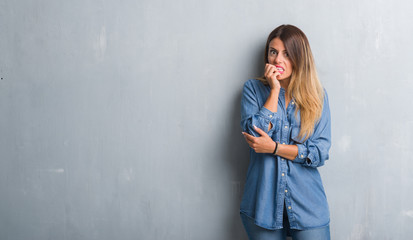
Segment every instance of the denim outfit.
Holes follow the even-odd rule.
[[[284,218],[284,228],[276,230],[270,230],[262,228],[256,225],[252,219],[245,215],[241,213],[241,218],[250,240],[286,240],[286,236],[291,236],[293,240],[330,240],[330,230],[329,225],[321,228],[315,228],[307,230],[298,230],[290,229],[288,225],[288,219]]]
[[[277,112],[272,112],[263,106],[268,98],[270,91],[270,87],[255,79],[250,79],[244,85],[241,103],[241,126],[243,131],[255,136],[261,136],[253,129],[254,125],[264,131],[275,141],[281,144],[293,144],[298,146],[298,155],[293,161],[268,153],[257,153],[250,147],[250,163],[248,168],[244,192],[240,208],[240,213],[246,216],[257,225],[263,228],[271,230],[281,229],[287,220],[291,230],[308,230],[318,228],[328,227],[330,222],[328,205],[321,178],[317,167],[322,166],[329,157],[329,151],[331,144],[331,132],[329,102],[325,89],[323,108],[321,118],[315,125],[313,134],[305,141],[297,137],[300,130],[300,111],[295,115],[296,104],[293,96],[286,110],[285,105],[285,89],[280,89]],[[283,215],[285,205],[288,218]],[[270,121],[273,127],[268,130]]]

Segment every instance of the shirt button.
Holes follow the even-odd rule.
[[[286,194],[288,191],[289,190],[285,190]]]
[[[305,155],[301,154],[301,158],[305,157],[303,156]]]
[[[282,176],[285,176],[284,172],[283,174],[282,172]]]
[[[272,115],[269,115],[270,118],[272,118]]]
[[[294,105],[294,102],[291,103]]]
[[[282,144],[286,144],[284,143],[286,142],[282,143]]]
[[[291,206],[289,206],[288,209],[291,210]]]
[[[286,130],[288,127],[289,126],[285,126]]]

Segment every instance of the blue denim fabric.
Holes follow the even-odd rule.
[[[241,213],[241,219],[249,239],[250,240],[286,240],[288,236],[292,237],[292,240],[330,240],[330,229],[329,225],[319,228],[315,228],[307,230],[297,230],[291,229],[286,226],[282,229],[270,230],[255,225],[253,220],[247,216]]]
[[[258,80],[250,79],[244,85],[241,103],[241,126],[244,131],[256,136],[261,136],[253,129],[253,125],[264,130],[273,140],[283,144],[294,144],[298,146],[298,156],[292,161],[267,153],[257,153],[250,147],[250,163],[248,169],[244,192],[240,208],[240,212],[253,219],[254,223],[260,227],[273,230],[283,228],[283,211],[284,201],[287,206],[288,219],[291,229],[304,230],[328,226],[330,221],[328,204],[318,169],[329,157],[329,151],[331,144],[331,135],[330,114],[328,96],[326,90],[321,120],[315,124],[314,133],[305,142],[297,137],[300,130],[300,111],[295,116],[295,103],[293,98],[285,110],[285,90],[281,88],[279,95],[277,112],[271,112],[263,106],[269,96],[270,88]],[[268,131],[270,121],[273,127]]]

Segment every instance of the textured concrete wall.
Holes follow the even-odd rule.
[[[322,82],[329,93],[332,116],[333,143],[329,161],[320,169],[331,209],[331,230],[333,239],[409,239],[413,234],[413,112],[409,107],[413,101],[412,44],[413,34],[412,21],[413,3],[407,0],[394,2],[357,0],[341,1],[193,1],[187,0],[165,1],[141,0],[101,1],[0,0],[0,239],[12,240],[23,239],[189,239],[247,239],[238,212],[248,161],[248,147],[241,134],[239,105],[242,85],[246,80],[262,73],[262,55],[266,38],[270,31],[280,24],[287,23],[300,27],[309,38]]]

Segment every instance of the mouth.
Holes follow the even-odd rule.
[[[276,65],[277,70],[282,74],[285,70],[283,67]]]

